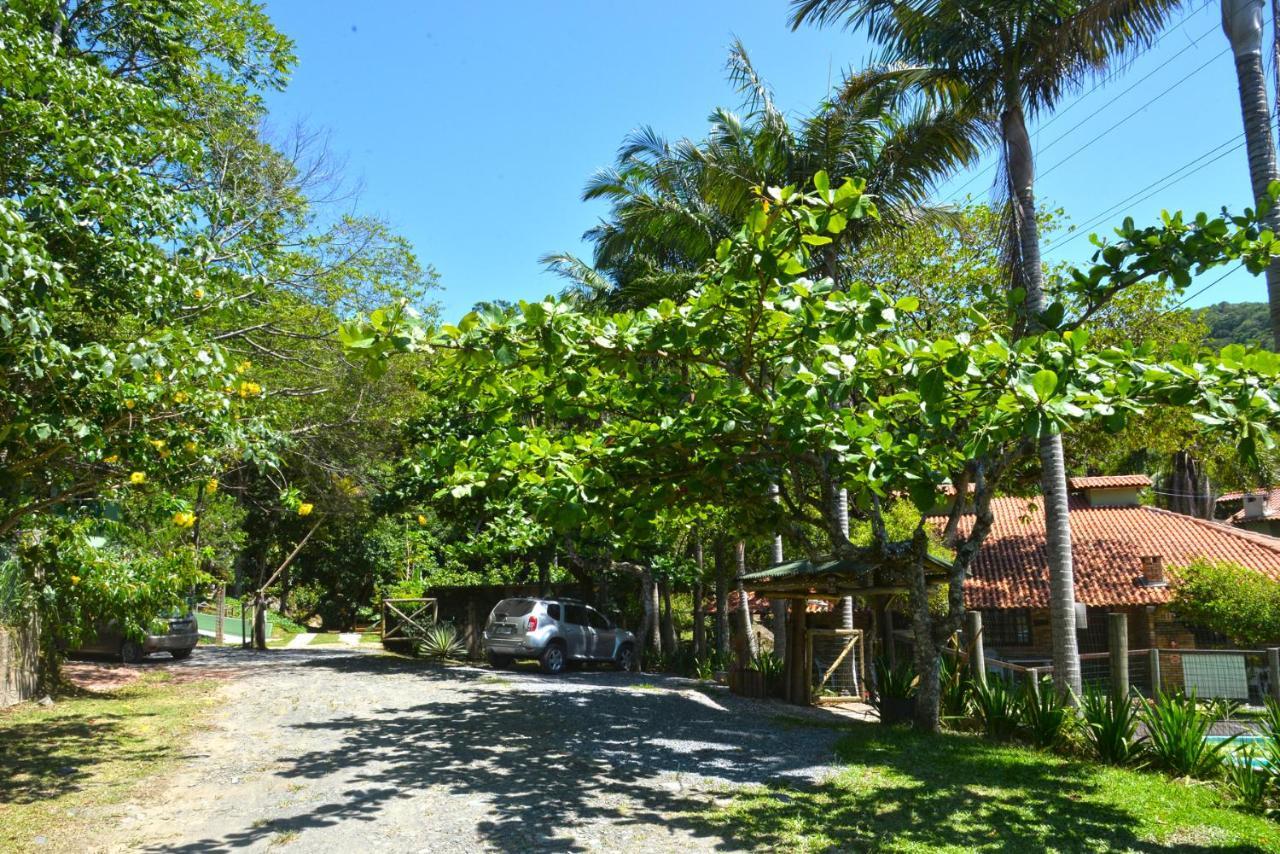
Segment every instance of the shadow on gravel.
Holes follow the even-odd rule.
[[[584,672],[557,679],[520,672],[494,672],[476,668],[432,668],[415,661],[375,655],[317,660],[305,666],[351,674],[403,673],[461,688],[453,697],[364,716],[346,716],[298,726],[332,735],[325,750],[280,759],[277,774],[286,779],[316,779],[355,773],[340,801],[171,851],[229,851],[266,842],[273,837],[355,821],[373,822],[388,804],[439,787],[456,796],[487,801],[491,818],[477,828],[487,843],[499,849],[582,850],[572,838],[575,826],[588,822],[646,825],[645,846],[657,851],[679,846],[678,838],[661,836],[661,827],[678,828],[708,839],[721,848],[786,847],[788,830],[799,820],[821,826],[834,851],[878,847],[900,834],[924,846],[958,845],[997,851],[1062,843],[1069,849],[1102,839],[1121,849],[1144,851],[1153,848],[1132,834],[1133,815],[1079,802],[1079,790],[1088,784],[1061,767],[1024,768],[1017,783],[1023,797],[1042,803],[1052,822],[1031,823],[1018,811],[988,803],[992,832],[957,839],[943,818],[982,805],[981,788],[999,784],[1000,770],[961,753],[946,757],[956,764],[943,771],[911,759],[912,743],[877,743],[874,725],[787,726],[729,700],[720,708],[716,700],[691,692],[628,690],[650,683],[683,687],[687,683],[646,676]],[[813,771],[834,762],[833,747],[843,733],[874,754],[874,762],[911,778],[860,797],[834,782],[813,783]],[[752,797],[752,821],[737,821],[717,813],[708,793],[653,783],[662,772],[686,772],[717,778],[730,789],[752,784],[772,784]]]

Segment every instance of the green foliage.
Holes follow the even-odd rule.
[[[1208,337],[1211,345],[1220,348],[1233,343],[1270,349],[1273,342],[1268,302],[1241,302],[1237,303],[1221,302],[1198,310],[1199,318],[1208,326]]]
[[[945,720],[958,721],[967,718],[972,709],[974,682],[966,662],[957,657],[945,655],[941,659],[940,674],[940,714]]]
[[[1002,678],[990,676],[984,681],[976,681],[972,691],[973,707],[987,737],[1000,741],[1010,741],[1017,733],[1022,721],[1023,715],[1022,699],[1017,689]]]
[[[451,623],[433,623],[420,632],[414,631],[413,647],[416,656],[444,661],[457,659],[465,653],[466,648],[456,628]]]
[[[746,667],[761,674],[764,682],[766,696],[778,696],[781,691],[784,672],[784,660],[772,652],[762,651],[752,658]]]
[[[1143,747],[1153,764],[1179,776],[1202,778],[1218,776],[1221,770],[1224,757],[1233,739],[1212,742],[1207,739],[1215,719],[1197,703],[1194,694],[1187,696],[1171,693],[1163,693],[1142,708],[1140,719],[1147,732]]]
[[[872,695],[873,703],[884,700],[909,700],[917,695],[919,680],[910,662],[905,660],[894,664],[887,657],[879,656],[874,663],[876,675],[876,689]]]
[[[1133,702],[1129,699],[1117,700],[1111,692],[1103,689],[1087,688],[1081,702],[1082,728],[1086,740],[1099,760],[1107,764],[1118,765],[1130,764],[1141,754],[1141,746],[1135,739],[1139,718]]]
[[[23,621],[31,612],[33,606],[30,582],[16,556],[7,550],[0,550],[0,625],[14,625]]]
[[[1173,569],[1179,580],[1172,605],[1173,610],[1185,621],[1224,634],[1234,642],[1248,648],[1265,646],[1280,640],[1280,583],[1238,564],[1198,560],[1186,566]]]
[[[1036,747],[1053,750],[1059,748],[1066,742],[1075,721],[1074,710],[1056,690],[1051,678],[1042,678],[1036,691],[1029,682],[1023,682],[1021,704],[1027,738]]]
[[[1274,777],[1268,770],[1257,768],[1256,764],[1261,757],[1252,745],[1243,745],[1240,749],[1224,758],[1224,766],[1228,790],[1244,809],[1251,812],[1260,812],[1274,791]]]

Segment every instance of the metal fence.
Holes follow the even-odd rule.
[[[863,639],[863,631],[855,629],[811,629],[806,632],[807,644],[807,656],[812,687],[812,695],[818,702],[862,699],[867,689],[865,678],[866,669]]]

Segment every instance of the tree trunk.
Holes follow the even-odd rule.
[[[722,665],[728,662],[730,651],[730,634],[728,592],[728,572],[724,552],[723,542],[717,542],[714,555],[716,610],[716,640],[717,650]]]
[[[786,600],[774,599],[771,603],[773,619],[774,653],[779,659],[785,660],[787,645],[787,614],[788,608]],[[774,536],[771,553],[771,562],[776,565],[782,563],[784,559],[783,536],[779,533]],[[780,491],[777,484],[771,484],[769,490],[771,500],[775,503],[780,503]]]
[[[254,648],[260,650],[267,650],[266,613],[267,608],[265,596],[260,593],[255,596],[254,607],[253,640]]]
[[[1080,664],[1075,625],[1073,565],[1066,474],[1061,434],[1042,435],[1038,447],[1041,464],[1041,478],[1046,524],[1046,555],[1049,569],[1054,678],[1056,688],[1070,702],[1082,692]],[[1017,230],[1017,256],[1020,261],[1020,279],[1026,293],[1024,319],[1026,330],[1033,333],[1040,328],[1038,315],[1045,310],[1039,238],[1034,195],[1034,176],[1031,146],[1020,104],[1016,101],[1001,117],[1013,208]]]
[[[740,618],[740,625],[744,638],[744,648],[748,661],[755,659],[759,652],[746,590],[742,578],[746,571],[745,552],[745,541],[739,539],[735,545],[737,572],[737,587]]]
[[[661,618],[660,629],[663,649],[669,654],[675,653],[678,649],[677,638],[674,623],[671,598],[670,583],[666,580],[661,580],[658,585],[661,601]]]
[[[704,572],[704,555],[702,539],[698,538],[695,542],[695,560],[697,568],[697,579],[693,586],[693,635],[694,655],[699,660],[704,660],[707,655],[705,618],[703,598],[704,594],[703,582]]]
[[[662,655],[662,638],[659,630],[658,609],[658,591],[651,574],[646,571],[641,576],[641,598],[643,610],[643,620],[639,636],[642,644],[647,643],[655,653]]]
[[[1271,204],[1268,194],[1269,183],[1280,180],[1270,122],[1270,110],[1262,57],[1262,34],[1263,0],[1222,0],[1223,27],[1234,54],[1252,190],[1255,202],[1260,207],[1267,206],[1264,224],[1275,233],[1280,234],[1280,206]],[[1280,351],[1280,260],[1273,260],[1266,272],[1269,308],[1274,346]]]

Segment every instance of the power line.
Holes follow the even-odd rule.
[[[1239,269],[1243,269],[1242,265],[1232,267],[1208,284],[1185,298],[1174,306],[1162,313],[1159,317],[1163,317],[1180,309],[1189,302],[1212,288],[1227,278]]]
[[[1049,174],[1116,129],[1135,117],[1156,101],[1169,94],[1196,74],[1205,69],[1230,50],[1229,49],[1215,55],[1179,80],[1103,131],[1037,176],[1038,180],[1042,180]]]
[[[1082,236],[1120,210],[1140,203],[1173,186],[1237,150],[1245,144],[1243,131],[1214,147],[1100,212],[1087,217],[1084,223],[1059,239],[1051,242],[1044,247],[1045,252],[1061,247]],[[1234,142],[1237,143],[1225,151],[1220,150]],[[1178,173],[1191,169],[1179,176]]]

